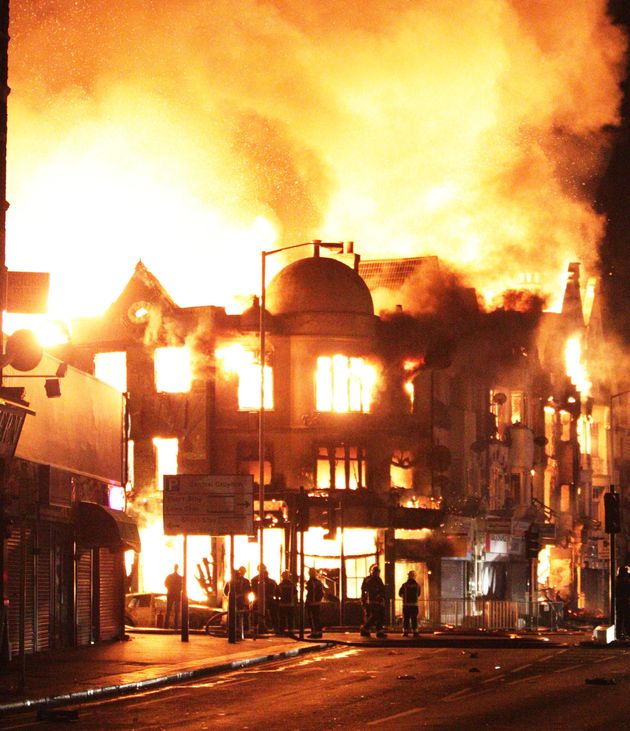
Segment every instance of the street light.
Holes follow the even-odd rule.
[[[626,390],[610,396],[610,418],[611,440],[611,473],[612,483],[616,485],[615,474],[615,463],[614,446],[615,434],[614,411],[614,399],[630,394],[630,390]]]
[[[611,625],[616,626],[616,597],[615,593],[616,587],[616,533],[610,532],[610,539],[610,605]],[[614,405],[614,399],[630,394],[630,390],[626,390],[610,396],[610,430],[611,434],[610,443],[611,483],[610,489],[612,494],[616,483],[615,477],[616,473],[614,448],[615,438]],[[621,514],[623,517],[623,490],[620,488],[621,496]],[[624,545],[624,559],[627,549]],[[621,488],[623,486],[617,485]]]
[[[278,253],[308,246],[314,246],[314,255],[318,258],[320,246],[331,249],[343,249],[343,243],[323,243],[319,241],[310,241],[261,252],[261,299],[259,311],[260,378],[259,434],[259,443],[258,447],[259,457],[259,546],[260,566],[264,566],[264,511],[265,489],[264,483],[265,449],[265,333],[266,325],[265,321],[266,309],[266,261],[267,257]],[[259,568],[259,613],[262,618],[262,624],[265,624],[266,611],[265,594],[265,581]]]

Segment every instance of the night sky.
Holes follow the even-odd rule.
[[[612,131],[615,141],[607,172],[600,187],[598,203],[601,211],[607,215],[608,222],[606,235],[601,249],[602,282],[611,321],[626,343],[630,344],[630,84],[627,77],[623,85],[624,97],[621,129]],[[630,31],[630,5],[627,0],[614,0],[610,3],[611,13],[616,21]]]

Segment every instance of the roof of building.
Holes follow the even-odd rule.
[[[411,277],[421,270],[426,269],[437,272],[439,268],[438,258],[434,256],[427,257],[416,257],[400,259],[385,259],[363,260],[359,262],[359,273],[371,291],[381,288],[394,290],[398,289]]]
[[[345,264],[333,258],[315,256],[298,260],[290,264],[278,273],[267,287],[266,308],[272,315],[279,315],[305,313],[345,313],[374,315],[374,309],[371,294],[364,280],[352,269]]]

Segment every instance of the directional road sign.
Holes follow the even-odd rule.
[[[179,474],[164,476],[163,487],[163,511],[164,531],[165,535],[250,535],[254,534],[253,519],[253,479],[251,475],[211,475]]]

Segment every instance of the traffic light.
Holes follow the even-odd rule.
[[[605,531],[611,534],[620,532],[621,528],[620,498],[619,493],[609,492],[604,494],[605,522]]]
[[[295,506],[294,519],[297,532],[303,532],[309,530],[309,517],[308,498],[303,487],[300,488]]]
[[[337,510],[333,503],[329,502],[322,515],[323,521],[323,525],[325,532],[323,538],[329,540],[333,540],[336,538],[337,530]]]
[[[526,557],[529,559],[537,559],[541,547],[539,530],[538,526],[532,524],[525,535],[526,543]]]

